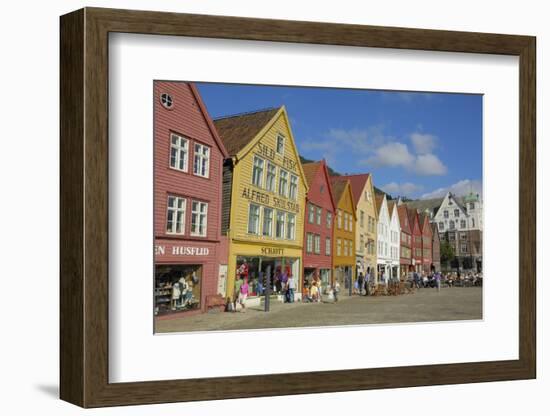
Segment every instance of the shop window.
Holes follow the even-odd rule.
[[[287,213],[287,223],[286,238],[290,240],[294,240],[295,238],[295,224],[296,218],[294,214]]]
[[[258,187],[262,187],[263,176],[264,168],[264,160],[256,156],[254,158],[253,165],[252,180],[252,184]]]
[[[286,197],[287,197],[288,189],[288,172],[284,170],[280,169],[279,182],[279,195]]]
[[[200,309],[201,305],[201,299],[202,265],[155,265],[155,314],[158,315],[175,312]]]
[[[254,204],[250,204],[249,208],[248,225],[248,233],[253,234],[258,234],[259,223],[260,215],[260,208],[259,206]]]
[[[186,199],[184,198],[173,196],[168,196],[167,215],[167,223],[166,232],[170,234],[185,234],[185,221]]]
[[[285,223],[285,213],[281,211],[277,211],[276,218],[276,238],[284,239]]]
[[[276,166],[269,162],[267,164],[266,185],[266,189],[271,192],[275,192],[276,169]]]
[[[280,134],[278,134],[276,141],[276,152],[281,155],[285,154],[284,153],[285,139],[284,135]]]
[[[297,199],[298,185],[298,177],[294,175],[290,175],[289,197],[289,199],[295,200]]]
[[[194,149],[194,169],[193,171],[194,175],[203,177],[208,179],[209,175],[209,168],[210,152],[210,148],[201,144],[195,144]]]
[[[170,166],[171,168],[187,172],[188,168],[188,151],[189,141],[185,138],[176,134],[172,133],[171,136],[170,159]]]
[[[265,207],[263,209],[263,221],[262,234],[265,236],[271,237],[273,233],[272,234],[273,218],[273,209]]]
[[[207,218],[208,204],[204,202],[197,201],[193,201],[192,206],[191,235],[196,236],[206,236],[207,230]]]

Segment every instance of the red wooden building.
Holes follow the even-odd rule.
[[[422,270],[429,274],[433,267],[432,254],[432,243],[433,233],[431,224],[430,219],[428,214],[423,213],[419,215],[419,221],[420,227],[422,234]]]
[[[330,284],[331,280],[332,261],[333,257],[332,248],[332,241],[335,213],[336,212],[328,170],[325,160],[319,162],[309,163],[302,165],[309,189],[306,198],[306,208],[305,215],[303,261],[304,265],[304,278],[311,282],[315,279],[320,279],[323,286]]]
[[[407,206],[403,204],[397,206],[401,232],[400,235],[400,280],[406,280],[408,277],[408,272],[413,270],[412,257],[412,230]]]
[[[412,243],[411,248],[411,263],[417,272],[422,272],[422,262],[423,258],[422,253],[422,231],[420,227],[419,220],[419,215],[416,209],[409,209],[408,207],[409,222],[411,230]]]
[[[222,167],[227,154],[196,88],[192,83],[155,81],[154,86],[154,196],[155,314],[161,317],[177,316],[181,313],[205,312],[209,306],[221,303],[224,299],[217,293],[223,293],[224,275],[223,265],[227,265],[227,248],[222,239],[221,229]]]

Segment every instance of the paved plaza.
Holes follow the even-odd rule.
[[[362,296],[342,297],[338,303],[302,303],[284,304],[272,301],[270,313],[263,312],[263,306],[247,308],[246,312],[215,312],[156,321],[156,332],[177,332],[223,330],[322,326],[392,323],[463,320],[476,320],[482,318],[482,289],[478,287],[456,288],[442,288],[440,292],[430,288],[421,289],[412,294],[396,296]]]

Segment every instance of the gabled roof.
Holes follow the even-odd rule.
[[[353,194],[349,181],[336,181],[334,176],[330,178],[332,190],[332,194],[334,199],[334,207],[337,208],[339,202],[342,197],[344,192],[348,189],[349,194],[353,208],[355,205]],[[355,209],[352,209],[352,213],[355,220],[357,218]]]
[[[380,213],[383,203],[385,196],[385,194],[381,194],[377,193],[375,196],[376,206],[377,210],[377,214],[381,214]]]
[[[436,223],[431,223],[432,229],[432,234],[434,237],[437,236],[437,240],[440,240],[439,232],[438,227]]]
[[[312,184],[315,177],[318,173],[319,169],[322,169],[325,176],[326,181],[330,199],[334,212],[336,209],[336,205],[334,193],[332,185],[331,177],[329,174],[327,165],[324,159],[318,162],[306,163],[302,163],[302,168],[308,185],[308,189],[310,189]]]
[[[423,233],[426,226],[427,228],[431,228],[430,219],[429,215],[425,214],[426,213],[422,213],[420,214],[419,215],[419,225]]]
[[[395,201],[392,200],[387,202],[388,208],[389,214],[390,212],[390,218],[393,212],[394,206],[396,204]]]
[[[214,120],[214,124],[230,156],[234,156],[238,153],[256,137],[260,131],[264,128],[281,108],[271,108],[267,109],[218,118]]]
[[[400,224],[402,230],[405,230],[405,232],[412,233],[411,224],[409,219],[408,210],[407,206],[403,204],[397,206],[397,208]],[[407,226],[404,225],[406,224]]]
[[[188,84],[193,95],[195,99],[210,131],[224,158],[228,158],[228,152],[210,116],[199,92],[195,84],[191,82]]]
[[[412,208],[408,208],[408,213],[411,231],[412,234],[414,231],[414,224],[418,217],[418,213],[416,209]]]
[[[366,183],[370,175],[368,172],[364,174],[347,175],[337,176],[333,176],[334,180],[339,181],[344,181],[349,180],[354,198],[356,206],[360,199]]]

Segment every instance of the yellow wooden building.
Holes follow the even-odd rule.
[[[345,295],[351,293],[356,275],[355,237],[356,215],[355,204],[349,179],[343,181],[333,178],[331,178],[334,201],[336,208],[336,215],[334,227],[333,248],[333,269],[334,267],[333,279],[338,281],[340,285],[340,293]]]
[[[213,121],[230,156],[224,167],[222,217],[222,231],[228,238],[228,268],[226,289],[228,298],[234,296],[236,276],[246,278],[249,283],[249,294],[251,298],[262,292],[268,277],[274,283],[289,275],[293,276],[296,283],[296,298],[301,293],[305,198],[307,185],[293,137],[286,109],[283,107],[220,118]],[[275,290],[279,287],[274,284]]]

